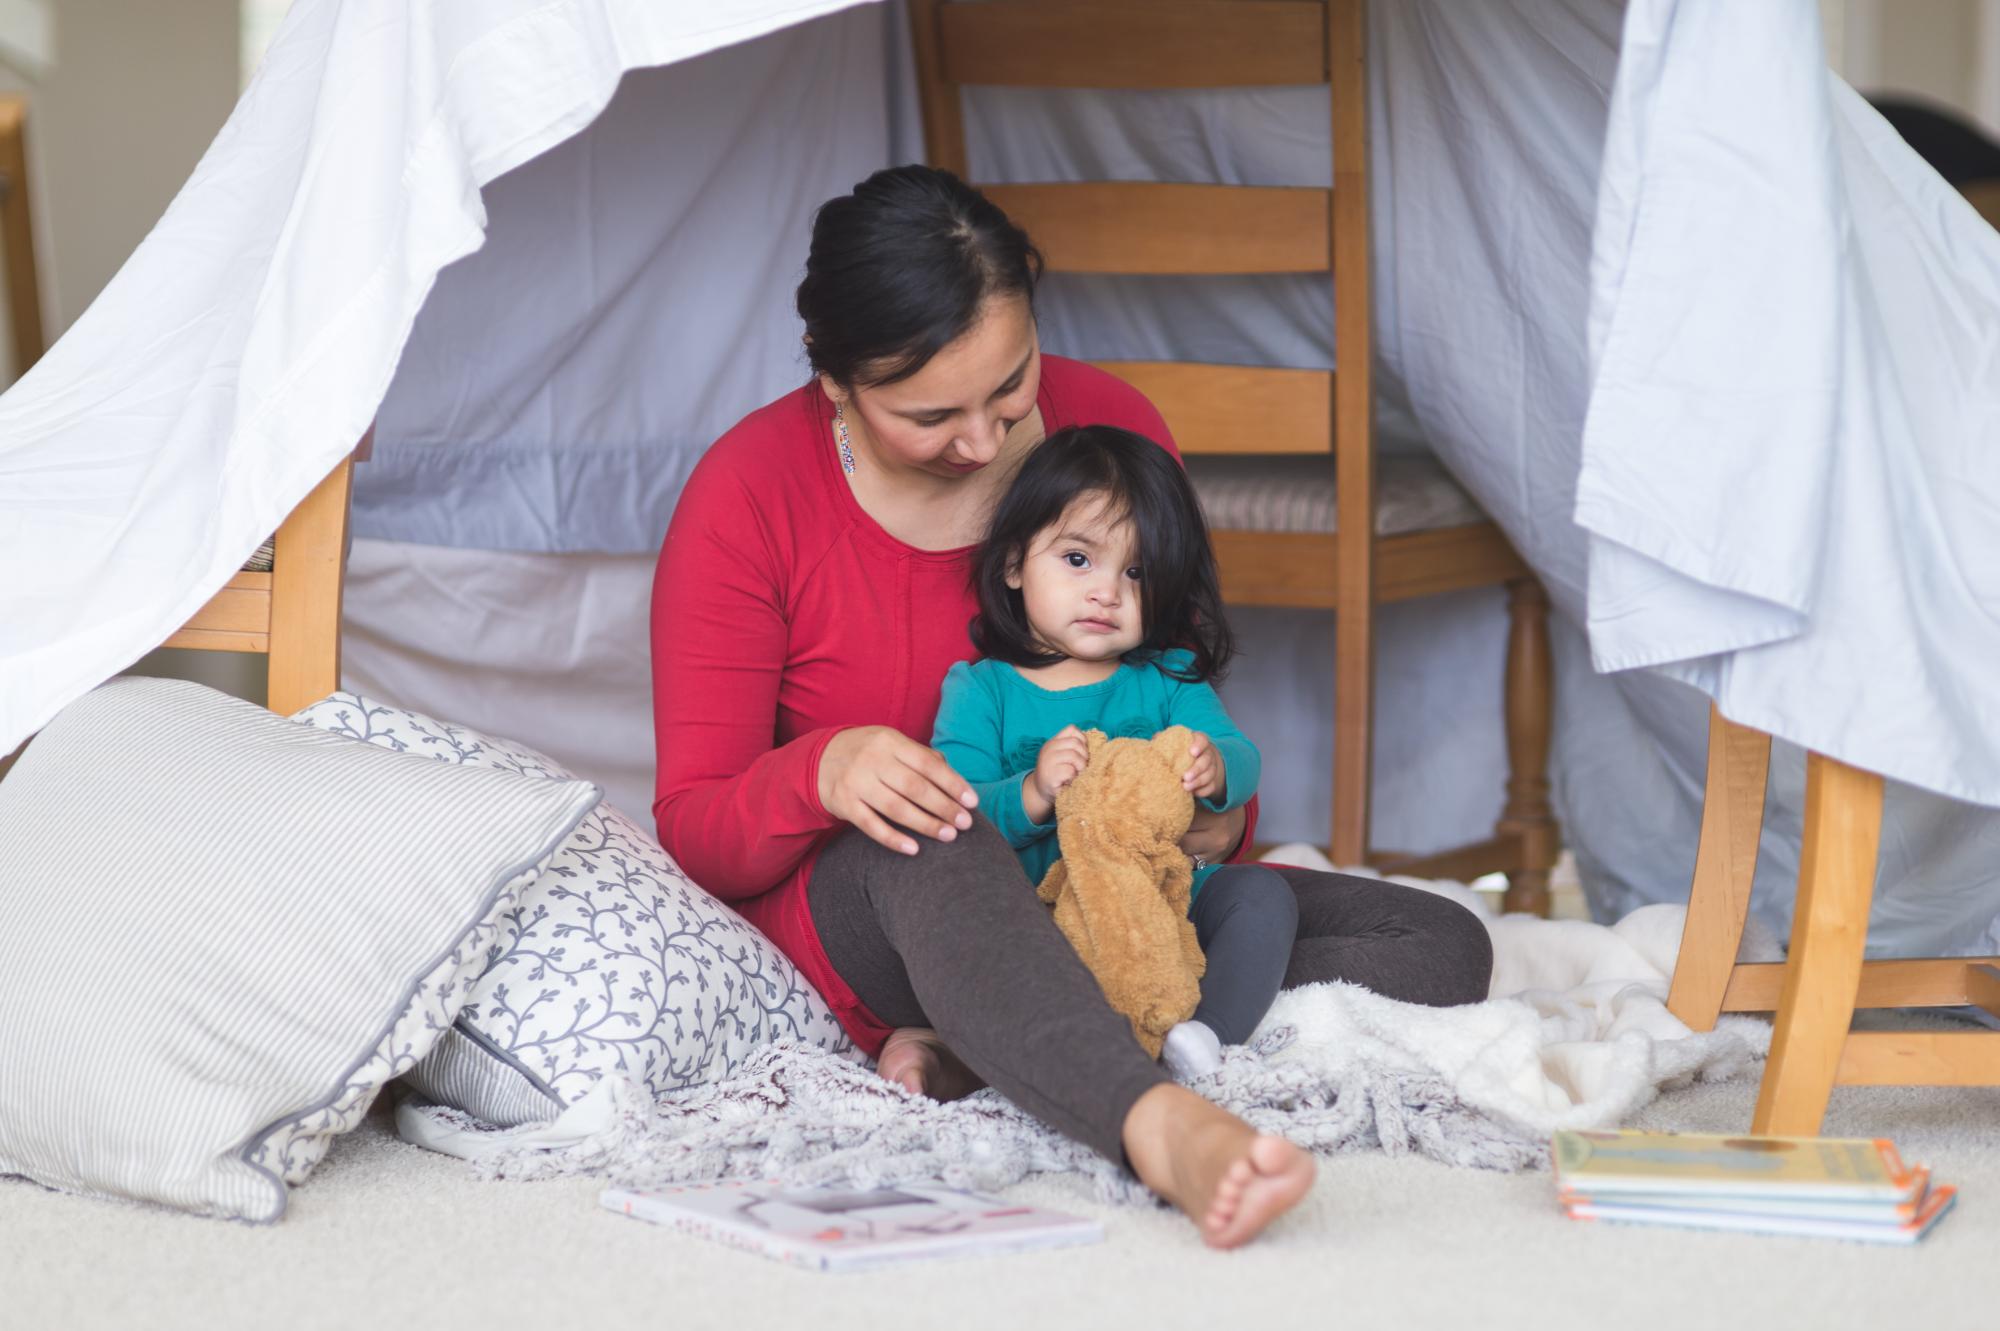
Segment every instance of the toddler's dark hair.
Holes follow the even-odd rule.
[[[1062,660],[1037,644],[1020,591],[1007,586],[1007,575],[1022,564],[1036,535],[1058,521],[1075,500],[1090,493],[1106,496],[1112,517],[1130,520],[1137,538],[1144,637],[1127,659],[1145,659],[1177,646],[1190,650],[1193,660],[1181,678],[1193,683],[1222,680],[1236,649],[1224,613],[1206,522],[1184,470],[1168,450],[1141,435],[1112,426],[1094,425],[1059,429],[1031,452],[992,517],[987,539],[974,557],[971,578],[980,610],[969,626],[973,643],[980,654],[1029,668]]]

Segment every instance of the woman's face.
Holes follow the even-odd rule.
[[[913,376],[891,384],[858,388],[850,394],[822,378],[828,395],[844,405],[844,414],[855,450],[884,469],[908,468],[951,480],[975,474],[996,459],[1010,430],[1034,409],[1039,384],[1039,346],[1036,328],[1026,298],[1009,295],[988,298],[971,328],[943,348]]]

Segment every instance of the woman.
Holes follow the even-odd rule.
[[[1110,423],[1173,447],[1160,415],[1130,386],[1080,363],[1040,356],[1032,308],[1040,256],[996,207],[947,172],[907,166],[881,172],[819,210],[798,303],[815,380],[745,418],[709,451],[687,483],[662,550],[654,591],[652,634],[660,839],[695,881],[734,905],[797,963],[887,1079],[945,1099],[987,1082],[1044,1121],[1106,1153],[1186,1212],[1214,1246],[1241,1244],[1304,1195],[1314,1171],[1309,1157],[1176,1085],[1142,1053],[1039,903],[1005,840],[977,811],[970,785],[914,736],[930,734],[945,670],[972,655],[967,559],[1015,468],[1052,429]],[[1447,1004],[1483,999],[1492,960],[1484,929],[1470,913],[1439,897],[1364,879],[1286,870],[1299,901],[1299,934],[1286,983],[1344,979],[1408,1001]],[[1224,861],[1248,841],[1245,810],[1199,815],[1182,846],[1203,860]]]

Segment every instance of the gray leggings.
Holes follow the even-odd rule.
[[[834,969],[876,1017],[890,1025],[932,1027],[971,1071],[1043,1122],[1121,1162],[1123,1122],[1137,1098],[1169,1078],[1140,1048],[1037,898],[1012,850],[986,817],[976,815],[973,828],[948,844],[920,837],[917,856],[897,855],[850,828],[824,848],[809,884],[809,904],[819,938]],[[1480,920],[1455,902],[1415,889],[1352,876],[1276,867],[1297,898],[1298,932],[1282,982],[1287,987],[1338,978],[1403,1001],[1443,1006],[1484,1000],[1492,966],[1491,944]]]
[[[1204,883],[1189,912],[1208,963],[1193,1019],[1207,1025],[1224,1045],[1246,1042],[1269,1008],[1285,979],[1297,935],[1299,904],[1290,884],[1273,868],[1259,864],[1232,864],[1219,867]]]

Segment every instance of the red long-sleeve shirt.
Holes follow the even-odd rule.
[[[823,808],[817,796],[819,755],[841,727],[887,724],[927,744],[947,669],[974,656],[966,627],[977,607],[967,581],[969,548],[924,552],[891,536],[860,508],[837,464],[829,400],[811,384],[747,416],[720,439],[696,466],[674,513],[655,574],[651,631],[658,766],[654,811],[662,843],[696,884],[733,905],[798,965],[858,1044],[874,1055],[889,1032],[833,970],[818,939],[805,889],[820,848],[844,825]],[[1075,424],[1113,424],[1175,447],[1158,412],[1136,389],[1089,365],[1045,355],[1037,399],[1048,431]]]

